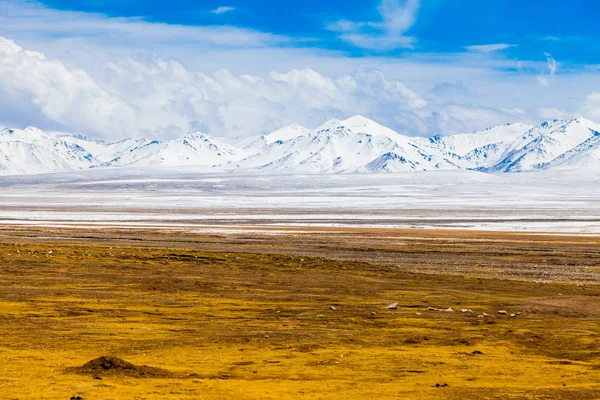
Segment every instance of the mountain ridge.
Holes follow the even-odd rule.
[[[367,118],[358,115],[344,120],[330,120],[312,130],[296,124],[290,124],[268,134],[232,140],[221,139],[199,132],[193,132],[170,140],[128,139],[112,142],[90,138],[80,134],[48,133],[33,127],[0,130],[0,175],[31,174],[111,167],[170,167],[203,166],[206,170],[235,171],[262,171],[288,173],[384,173],[441,170],[470,170],[493,173],[527,172],[540,170],[577,168],[600,169],[600,125],[583,118],[547,121],[538,125],[516,124],[504,124],[471,133],[428,137],[404,135]]]

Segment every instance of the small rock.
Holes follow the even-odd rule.
[[[375,312],[373,310],[370,314],[374,316],[378,313]]]
[[[514,314],[510,314],[510,316],[511,318],[515,318],[517,315],[513,313]]]
[[[454,309],[450,307],[451,308],[449,308],[443,311],[448,312],[454,312]]]
[[[398,308],[398,304],[399,306],[398,302],[396,302],[392,304],[387,307],[388,310],[397,310]]]
[[[416,313],[417,316],[421,316],[423,314],[419,312]]]
[[[477,355],[481,355],[484,353],[478,350],[476,350],[472,352],[472,354]]]
[[[483,315],[478,315],[477,318],[485,318],[485,316]]]
[[[330,306],[330,309],[334,311],[335,311],[338,309],[334,306]]]
[[[461,309],[461,311],[460,309],[461,313],[470,313],[473,311],[470,309]]]
[[[503,315],[509,314],[506,312],[508,311],[503,310],[500,310],[496,313]]]
[[[447,387],[448,387],[450,386],[446,383],[442,384],[439,384],[439,383],[435,385],[436,388]]]
[[[442,311],[438,309],[433,307],[428,307],[428,311]]]

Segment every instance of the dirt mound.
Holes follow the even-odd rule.
[[[142,365],[138,366],[116,357],[103,356],[85,363],[82,367],[67,368],[65,372],[96,376],[105,375],[117,375],[140,378],[169,378],[174,376],[174,374],[164,369]]]

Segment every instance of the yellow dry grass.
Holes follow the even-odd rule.
[[[594,240],[567,238],[519,242],[498,233],[486,246],[458,234],[443,233],[443,241],[430,231],[392,242],[387,232],[357,241],[312,233],[309,238],[293,236],[229,238],[188,235],[185,242],[145,233],[143,238],[47,239],[4,230],[0,251],[0,399],[68,399],[74,395],[86,399],[334,399],[600,399],[600,288],[595,281],[600,250]],[[135,364],[162,368],[173,373],[172,378],[139,378],[121,374],[79,375],[64,370],[104,355],[114,355]],[[570,278],[564,259],[583,271]],[[497,314],[498,310],[524,314],[514,318]],[[453,308],[456,312],[428,311],[428,307]],[[500,279],[503,264],[510,272],[509,279]],[[385,309],[392,302],[399,302],[398,310]]]

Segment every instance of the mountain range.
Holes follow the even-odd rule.
[[[76,134],[47,133],[32,127],[21,129],[5,129],[0,131],[0,175],[33,174],[108,167],[176,167],[201,166],[210,171],[262,171],[284,173],[381,173],[440,170],[473,170],[485,172],[522,172],[555,169],[600,169],[600,125],[585,119],[557,120],[545,122],[539,125],[511,124],[497,126],[477,132],[444,136],[422,137],[406,136],[361,116],[355,116],[345,120],[331,120],[313,130],[295,124],[289,125],[269,134],[235,139],[220,139],[198,132],[163,141],[147,139],[127,139],[116,142],[101,141]]]

